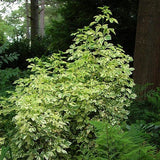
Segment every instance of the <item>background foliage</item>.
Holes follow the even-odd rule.
[[[62,7],[59,8],[59,14],[60,12],[62,18],[57,20],[53,19],[51,24],[47,27],[46,28],[46,34],[51,40],[51,44],[50,46],[54,51],[61,50],[65,51],[69,46],[72,42],[72,37],[70,37],[70,34],[76,32],[77,29],[87,25],[91,22],[93,21],[94,14],[95,15],[96,15],[100,13],[98,9],[96,8],[103,6],[109,6],[112,11],[115,18],[119,21],[119,25],[113,25],[116,30],[117,36],[113,36],[113,41],[111,41],[115,44],[121,44],[124,48],[128,55],[129,54],[133,56],[134,48],[135,37],[136,25],[136,21],[138,4],[137,0],[121,0],[121,1],[117,3],[117,0],[80,0],[76,1],[72,0],[59,0],[57,1],[63,3]]]

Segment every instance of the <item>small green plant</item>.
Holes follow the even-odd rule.
[[[159,144],[160,130],[159,132],[160,124],[160,88],[155,89],[157,90],[151,90],[144,94],[142,99],[140,96],[132,103],[133,104],[129,107],[130,113],[128,121],[129,124],[134,123],[139,124],[140,127],[141,125],[141,129],[144,130],[144,131],[148,137],[149,142],[154,145],[156,145],[159,150],[160,146]]]
[[[158,88],[155,90],[151,90],[147,92],[144,92],[145,89],[148,85],[140,87],[142,88],[139,95],[137,92],[137,94],[138,96],[136,100],[134,100],[132,104],[129,108],[130,111],[129,120],[128,122],[131,123],[135,123],[137,119],[138,120],[142,121],[142,120],[146,123],[151,123],[155,122],[160,121],[160,116],[159,118],[160,110],[160,88]],[[142,94],[140,93],[144,93],[145,94]],[[139,93],[139,88],[138,91]]]
[[[19,78],[21,74],[21,72],[18,68],[12,69],[13,68],[9,68],[2,70],[1,68],[0,73],[0,87],[1,85],[0,92],[0,96],[4,96],[8,93],[5,91],[9,90],[12,90],[14,87],[13,82]]]
[[[124,53],[123,49],[119,46],[116,46],[109,42],[111,39],[111,33],[115,34],[114,29],[108,27],[108,22],[113,23],[118,21],[111,17],[111,12],[107,7],[101,8],[103,14],[95,16],[95,21],[90,24],[90,25],[78,30],[78,32],[74,34],[75,37],[74,42],[66,52],[61,52],[58,54],[54,54],[44,61],[38,58],[29,59],[30,64],[28,67],[31,69],[32,73],[28,78],[22,78],[15,82],[16,86],[16,89],[8,99],[3,101],[2,112],[0,113],[6,115],[15,112],[11,122],[15,128],[10,131],[10,136],[5,136],[5,142],[9,144],[12,150],[13,155],[13,159],[24,159],[37,160],[41,159],[48,160],[54,159],[59,160],[76,159],[81,153],[80,147],[84,146],[88,147],[92,146],[92,141],[95,137],[93,126],[88,122],[91,120],[100,120],[104,119],[109,123],[113,125],[121,124],[121,122],[127,118],[129,112],[126,109],[135,97],[135,95],[132,91],[134,83],[130,76],[134,68],[130,68],[129,64],[132,58]],[[67,61],[65,61],[63,56],[67,54],[71,55]]]
[[[7,154],[9,153],[10,157],[9,155],[10,159],[11,160],[13,160],[12,155],[12,153],[10,147],[5,147],[3,146],[0,150],[0,154],[1,152],[0,156],[0,160],[5,160]]]
[[[9,47],[9,43],[8,42],[4,43],[1,47],[0,45],[0,69],[3,63],[9,64],[7,63],[12,62],[13,62],[13,61],[18,59],[19,54],[18,54],[15,52],[7,54],[5,52]]]

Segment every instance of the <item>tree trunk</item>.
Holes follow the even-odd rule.
[[[160,0],[139,0],[139,6],[138,17],[137,26],[136,41],[134,59],[134,69],[135,67],[134,75],[134,79],[136,84],[140,84],[153,83],[153,87],[152,88],[158,87],[160,84],[160,9],[159,11],[160,5]]]
[[[29,11],[29,5],[28,0],[26,0],[26,4],[25,2],[26,8],[26,38],[29,39],[30,39],[30,30],[29,27],[30,29],[30,24]]]
[[[39,23],[39,13],[38,0],[31,0],[31,40],[33,40],[38,37]]]
[[[41,4],[40,17],[40,24],[39,35],[42,37],[44,37],[45,34],[44,29],[44,18],[45,12],[44,14],[45,10],[45,0],[41,0]]]

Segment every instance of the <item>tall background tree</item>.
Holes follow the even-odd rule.
[[[26,38],[29,39],[30,39],[30,13],[29,4],[28,0],[25,0],[25,4],[26,16]]]
[[[40,18],[39,31],[39,36],[44,37],[45,33],[45,29],[44,31],[45,25],[44,19],[45,21],[44,16],[45,18],[45,0],[41,0],[40,3],[40,12],[39,10]]]
[[[154,88],[160,85],[160,76],[159,72],[160,66],[160,30],[159,32],[160,27],[160,23],[159,18],[160,20],[160,14],[159,10],[160,6],[160,0],[153,0],[155,1],[149,0],[139,0],[139,1],[138,21],[137,28],[136,41],[134,59],[134,68],[135,66],[134,79],[136,83],[136,84],[140,84],[153,83],[153,88]]]
[[[39,26],[39,7],[38,0],[31,0],[31,39],[33,40],[38,36]]]

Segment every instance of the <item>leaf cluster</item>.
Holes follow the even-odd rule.
[[[19,54],[18,54],[15,52],[7,54],[5,54],[5,52],[9,47],[9,43],[8,42],[4,43],[1,47],[0,45],[0,69],[3,63],[9,64],[7,63],[12,62],[18,59]]]

